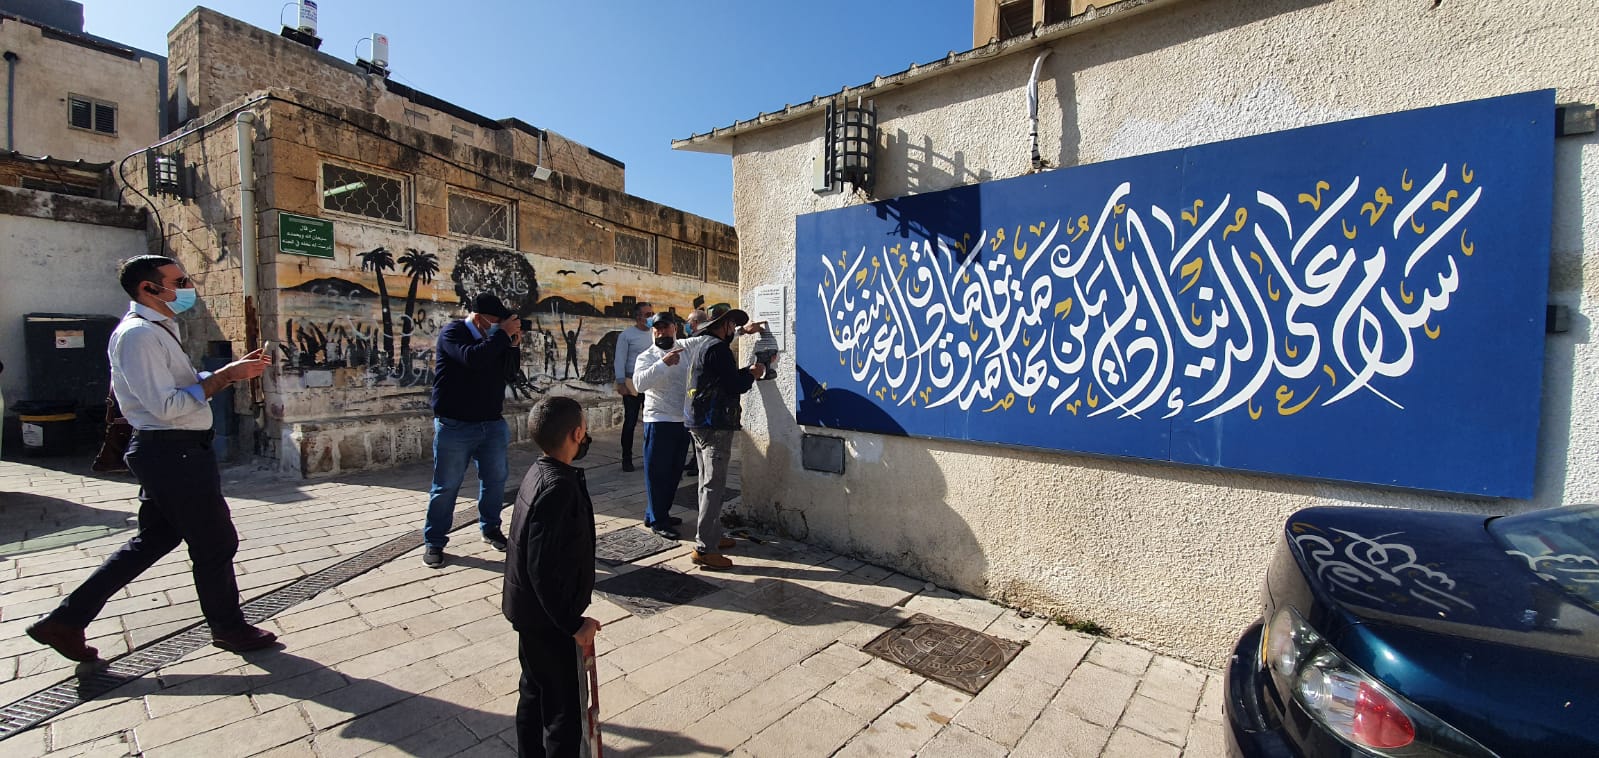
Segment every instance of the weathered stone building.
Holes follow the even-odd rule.
[[[200,7],[183,19],[169,35],[173,109],[184,125],[152,149],[168,162],[171,195],[151,183],[143,161],[130,168],[125,201],[142,204],[147,193],[164,246],[196,277],[203,303],[183,320],[192,346],[207,345],[208,354],[235,356],[271,340],[279,362],[258,387],[234,397],[243,451],[278,459],[282,469],[310,476],[422,460],[431,455],[430,375],[437,332],[477,291],[495,292],[529,324],[514,398],[506,415],[515,420],[539,394],[569,394],[591,407],[591,425],[608,426],[621,407],[611,387],[611,347],[637,301],[676,311],[733,300],[738,243],[731,227],[625,194],[622,162],[516,119],[490,120],[248,24]],[[513,423],[514,439],[524,439],[525,424]],[[248,164],[242,183],[240,144]]]

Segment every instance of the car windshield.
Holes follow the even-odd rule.
[[[1599,612],[1599,505],[1578,505],[1492,519],[1488,524],[1489,531],[1509,555],[1522,559],[1535,574],[1560,586],[1590,609]]]

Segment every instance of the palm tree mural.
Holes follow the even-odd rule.
[[[381,246],[360,255],[363,272],[370,270],[377,274],[377,285],[380,301],[384,345],[383,364],[385,368],[393,368],[394,347],[393,330],[390,302],[383,273],[386,269],[392,271],[395,266],[394,256],[385,248]]]
[[[432,278],[439,270],[438,258],[435,254],[409,249],[398,260],[401,269],[411,278],[405,304],[405,312],[400,347],[402,383],[413,383],[418,377],[413,375],[412,356],[410,349],[411,337],[415,327],[414,315],[419,283],[424,282],[431,283]]]

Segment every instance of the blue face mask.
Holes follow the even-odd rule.
[[[182,288],[172,290],[176,295],[176,300],[167,305],[174,313],[181,313],[189,310],[197,303],[197,290],[194,288]]]

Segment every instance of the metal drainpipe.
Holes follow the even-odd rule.
[[[14,123],[15,69],[19,57],[15,52],[7,50],[4,54],[4,58],[7,63],[8,75],[7,79],[6,142],[7,153],[15,151],[14,142]]]
[[[245,352],[253,351],[260,345],[259,322],[257,314],[258,283],[256,190],[253,163],[254,133],[257,122],[257,116],[249,110],[237,114],[236,123],[240,185],[240,246],[241,269],[245,323]],[[264,394],[261,381],[258,377],[250,382],[252,403],[259,409],[264,403]]]
[[[1031,164],[1034,171],[1039,170],[1044,166],[1040,155],[1038,137],[1038,95],[1037,90],[1042,64],[1052,53],[1052,49],[1046,48],[1036,57],[1032,67],[1031,74],[1027,87],[1027,98],[1030,127],[1031,153]]]

